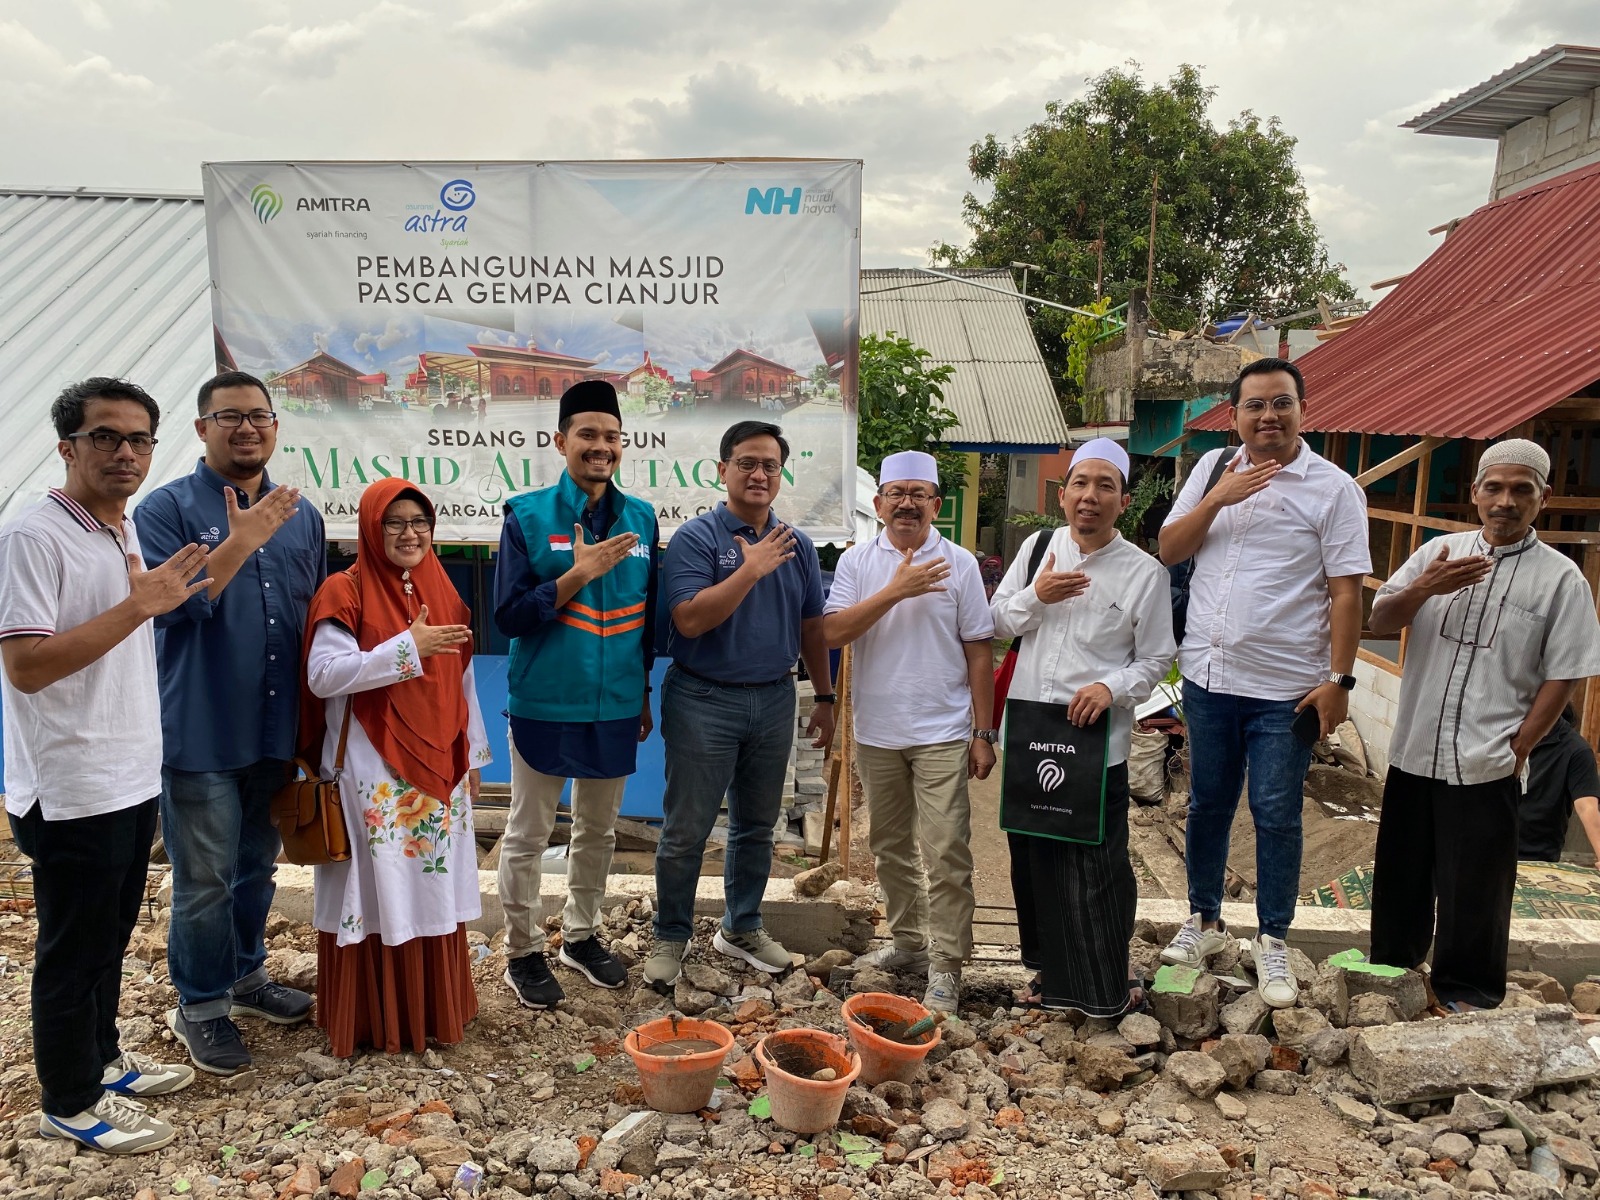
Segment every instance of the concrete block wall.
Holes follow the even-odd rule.
[[[1490,199],[1502,198],[1530,185],[1600,160],[1600,88],[1557,105],[1541,116],[1530,118],[1509,130],[1500,138],[1495,177]]]
[[[1354,671],[1358,683],[1350,697],[1350,717],[1364,743],[1370,768],[1381,778],[1387,773],[1390,747],[1400,689],[1400,676],[1358,658]]]

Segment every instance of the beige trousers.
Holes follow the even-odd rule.
[[[499,862],[498,885],[504,912],[507,959],[513,959],[544,950],[545,936],[540,920],[541,855],[549,845],[564,779],[536,772],[520,757],[511,738],[512,773],[511,804]],[[576,942],[592,936],[598,928],[615,841],[615,828],[626,779],[574,779],[572,801],[573,825],[567,870],[568,896],[563,912],[563,939]]]
[[[910,951],[929,950],[932,971],[958,971],[971,956],[974,909],[967,767],[969,742],[952,742],[901,749],[887,749],[857,744],[857,765],[870,811],[870,845],[886,900],[887,917],[896,947]]]

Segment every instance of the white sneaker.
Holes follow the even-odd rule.
[[[1227,947],[1231,937],[1227,934],[1225,922],[1219,920],[1215,929],[1204,929],[1200,913],[1193,913],[1179,928],[1174,940],[1161,952],[1160,959],[1166,963],[1201,969],[1209,957]]]
[[[60,1117],[42,1114],[39,1123],[39,1135],[48,1138],[70,1138],[90,1148],[113,1154],[133,1154],[159,1149],[174,1141],[175,1131],[171,1125],[147,1113],[144,1105],[109,1091],[91,1108],[71,1117]]]
[[[184,1064],[163,1064],[143,1055],[124,1050],[119,1060],[107,1065],[102,1077],[102,1086],[108,1090],[126,1096],[143,1096],[167,1094],[181,1090],[193,1082],[195,1075],[194,1069]]]
[[[1253,961],[1258,980],[1257,992],[1269,1007],[1280,1009],[1294,1007],[1299,998],[1298,984],[1289,963],[1287,943],[1283,940],[1264,935],[1246,943],[1245,956]]]
[[[957,1013],[960,995],[960,974],[956,972],[932,972],[929,976],[929,982],[922,1002],[930,1011],[951,1014]]]
[[[854,960],[854,965],[860,967],[869,967],[887,971],[927,971],[929,964],[929,954],[927,950],[913,951],[904,950],[891,943],[860,956]]]

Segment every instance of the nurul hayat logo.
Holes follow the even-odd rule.
[[[260,223],[265,224],[277,216],[283,209],[283,198],[266,184],[258,184],[252,189],[250,196],[252,207]]]

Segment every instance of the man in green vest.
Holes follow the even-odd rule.
[[[496,625],[512,640],[508,677],[512,780],[511,808],[501,848],[498,881],[505,916],[508,983],[525,1007],[553,1008],[565,995],[546,962],[540,916],[541,856],[549,843],[561,791],[571,779],[573,821],[559,963],[583,973],[596,986],[619,989],[626,981],[626,971],[597,937],[625,778],[634,772],[637,747],[653,729],[649,700],[656,590],[657,518],[649,503],[623,494],[612,481],[621,457],[621,421],[617,393],[607,381],[578,382],[561,396],[556,447],[566,460],[566,470],[557,485],[512,497],[507,505],[496,571]]]

